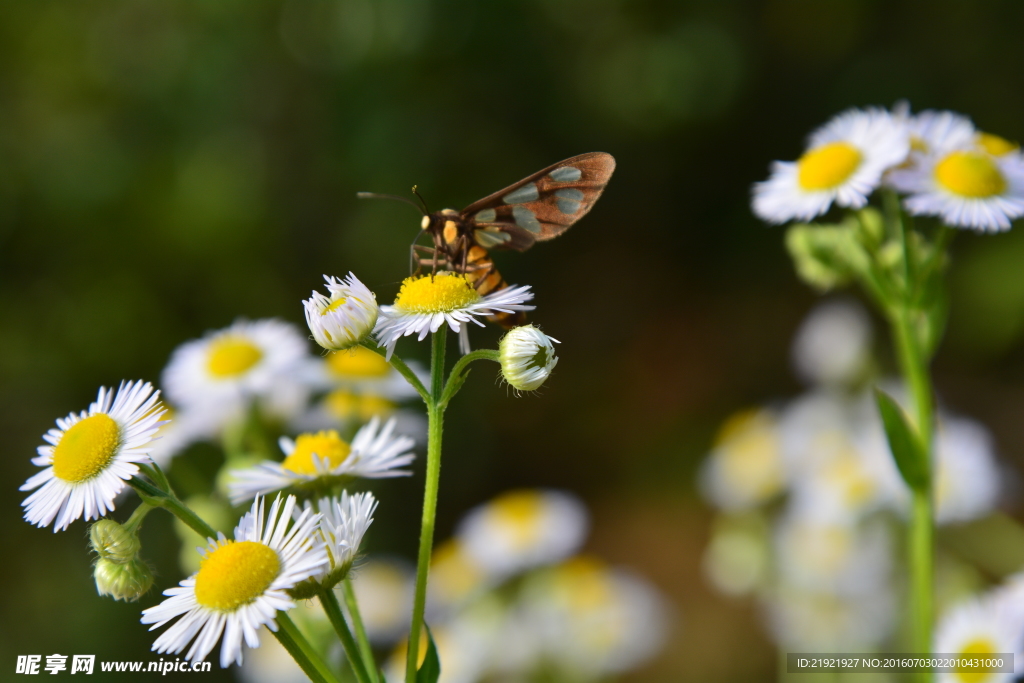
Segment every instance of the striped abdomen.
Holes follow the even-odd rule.
[[[469,250],[466,259],[466,278],[476,289],[481,296],[507,288],[508,286],[485,249],[477,245],[473,245]],[[487,318],[507,329],[526,324],[526,314],[522,310],[512,313],[497,313]],[[461,265],[461,259],[453,259],[455,263]]]

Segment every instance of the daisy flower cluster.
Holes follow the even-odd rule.
[[[143,610],[142,622],[162,631],[153,644],[154,651],[202,661],[220,644],[220,666],[243,663],[243,644],[255,649],[273,632],[304,675],[324,678],[329,651],[309,647],[287,614],[301,601],[318,598],[328,618],[317,621],[303,615],[306,629],[329,641],[332,629],[345,646],[347,660],[360,683],[377,683],[377,666],[352,638],[350,622],[363,638],[376,631],[382,609],[369,598],[365,628],[349,579],[378,505],[373,493],[346,490],[362,482],[410,475],[417,440],[425,443],[425,420],[401,404],[419,396],[435,411],[442,396],[425,392],[433,378],[420,365],[403,363],[394,351],[399,338],[454,330],[468,353],[467,323],[483,324],[480,318],[529,310],[530,288],[512,286],[481,297],[462,274],[444,272],[405,280],[393,306],[378,307],[375,295],[351,273],[344,279],[327,277],[327,294],[315,293],[303,303],[311,337],[325,352],[314,357],[303,332],[280,320],[241,320],[177,347],[162,374],[162,392],[146,382],[126,382],[116,390],[103,388],[87,410],[71,414],[46,433],[33,464],[42,468],[22,485],[26,521],[62,532],[79,519],[99,521],[90,528],[97,593],[128,601],[140,600],[154,584],[156,574],[144,559],[139,530],[148,512],[162,506],[177,515],[176,529],[183,543],[181,566],[190,577],[164,592],[167,600]],[[492,514],[467,524],[499,526],[467,532],[472,549],[486,556],[486,586],[531,567],[547,566],[569,555],[583,537],[586,515],[571,496],[547,492],[513,497]],[[519,391],[533,391],[544,383],[557,362],[551,339],[530,324],[508,332],[499,350],[480,350],[455,367],[456,391],[466,363],[479,358],[499,363],[503,379]],[[198,442],[221,445],[225,456],[213,490],[188,491],[179,499],[162,469],[202,451],[191,446]],[[129,486],[138,490],[143,501],[124,523],[108,518]],[[406,590],[394,615],[402,615],[407,629],[410,603],[426,605],[426,593]],[[229,529],[240,505],[249,506],[229,536],[217,529]],[[442,580],[432,594],[453,589]]]
[[[812,133],[801,156],[795,162],[774,161],[768,180],[755,184],[753,191],[753,211],[769,224],[811,220],[826,213],[834,205],[855,210],[866,206],[873,191],[888,187],[904,195],[903,206],[912,215],[936,216],[949,226],[985,231],[1008,230],[1012,221],[1024,215],[1024,159],[1017,145],[995,135],[978,130],[967,116],[948,111],[927,110],[914,115],[903,102],[891,111],[875,108],[846,110]]]
[[[901,549],[898,531],[909,515],[910,493],[895,464],[868,385],[879,382],[898,398],[903,393],[899,383],[875,377],[878,371],[871,344],[873,335],[867,313],[851,300],[831,300],[814,309],[797,332],[793,346],[793,366],[810,387],[802,396],[741,412],[726,420],[701,470],[700,484],[706,498],[720,512],[702,563],[708,578],[721,592],[736,597],[753,596],[765,612],[771,633],[781,647],[820,651],[836,648],[872,649],[886,646],[899,623]],[[940,410],[935,448],[934,498],[936,523],[951,527],[981,521],[994,514],[1003,495],[1004,472],[988,430],[975,420]],[[942,576],[957,576],[968,570],[953,556],[942,555]]]
[[[543,674],[556,680],[599,681],[634,670],[653,658],[662,649],[674,619],[657,587],[631,570],[611,565],[590,554],[580,552],[589,528],[589,516],[583,503],[569,492],[547,489],[519,489],[502,494],[469,510],[455,526],[455,534],[435,547],[431,561],[427,618],[442,665],[441,683],[473,683],[496,680],[534,680]],[[402,681],[415,573],[413,565],[400,557],[372,556],[353,573],[352,586],[369,639],[376,649],[392,650],[384,671],[388,682]],[[244,666],[244,679],[252,683],[271,683],[302,674],[279,653],[268,662],[273,674],[256,664]],[[421,651],[428,646],[424,635]]]
[[[456,540],[433,551],[444,412],[466,380],[468,364],[481,359],[499,364],[501,378],[518,393],[540,389],[558,363],[553,340],[534,325],[509,326],[497,349],[471,350],[468,326],[522,321],[534,295],[528,286],[500,286],[482,295],[474,285],[480,275],[443,271],[404,279],[392,305],[378,306],[376,295],[351,272],[343,278],[325,276],[326,293],[315,291],[302,304],[309,336],[323,351],[313,356],[306,333],[285,320],[241,320],[178,346],[164,369],[159,390],[144,382],[123,383],[116,391],[103,388],[88,409],[56,421],[32,463],[40,469],[22,486],[26,521],[62,532],[77,520],[98,520],[89,531],[97,593],[128,601],[142,600],[160,575],[144,559],[140,531],[147,514],[161,508],[173,513],[182,547],[180,565],[187,578],[163,592],[165,601],[142,609],[141,623],[160,630],[152,650],[198,663],[219,648],[220,666],[243,665],[245,649],[260,648],[271,632],[295,665],[273,668],[323,683],[335,683],[343,665],[358,683],[383,683],[369,638],[406,636],[405,679],[438,683],[437,667],[420,670],[420,652],[445,650],[445,680],[472,680],[486,658],[498,659],[497,633],[452,616],[482,595],[538,569],[554,572],[549,582],[537,584],[534,608],[549,631],[577,628],[581,647],[576,661],[600,673],[625,668],[642,658],[631,619],[648,627],[644,656],[657,647],[656,596],[644,583],[592,562],[586,570],[554,568],[576,552],[587,530],[586,513],[572,495],[549,491],[513,492],[468,514]],[[349,489],[412,474],[418,444],[427,447],[419,558],[411,587],[406,573],[375,572],[404,587],[381,601],[363,580],[358,595],[350,580],[379,503],[373,493]],[[401,338],[431,339],[429,368],[402,360],[396,349]],[[110,518],[126,488],[135,489],[141,501],[124,522]],[[462,356],[449,368],[445,361],[447,330],[456,333]],[[316,600],[324,610],[319,619],[297,604]],[[401,404],[422,398],[427,419]],[[433,553],[437,577],[428,595],[427,580]],[[202,476],[217,461],[223,463],[209,482]],[[176,493],[164,468],[173,473],[182,490]],[[581,597],[572,594],[581,584],[593,584]],[[436,626],[436,641],[425,627],[428,620]],[[208,458],[217,445],[224,457]]]
[[[510,490],[468,511],[456,526],[455,534],[435,548],[431,564],[427,615],[443,666],[441,682],[468,683],[487,680],[528,680],[543,671],[557,680],[598,681],[637,668],[661,651],[672,620],[661,592],[637,574],[580,551],[589,530],[589,516],[583,503],[569,492],[546,489]],[[363,610],[388,611],[374,606],[400,603],[400,596],[410,590],[412,574],[391,563],[385,591],[377,570],[368,564],[353,580]],[[405,631],[399,627],[408,621],[399,618],[393,625],[379,624],[376,642],[382,646],[398,645],[387,672],[389,681],[401,681]]]

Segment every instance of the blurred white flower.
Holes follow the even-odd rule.
[[[828,520],[823,522],[811,511],[792,505],[778,521],[774,541],[774,553],[782,580],[787,583],[807,590],[836,595],[855,596],[870,593],[888,584],[892,577],[892,540],[884,522],[860,523]]]
[[[848,386],[862,376],[870,361],[872,330],[870,320],[863,307],[849,300],[837,300],[818,305],[803,321],[795,337],[792,350],[793,362],[798,375],[811,384],[820,384],[836,386]]]
[[[393,644],[408,630],[411,617],[415,577],[415,570],[407,561],[397,558],[375,556],[358,565],[350,576],[363,622],[370,640],[379,645]]]
[[[759,516],[748,515],[740,517],[724,517],[716,520],[711,539],[703,557],[702,566],[705,574],[717,589],[724,594],[737,597],[750,594],[763,587],[768,580],[771,560],[771,552],[765,520]]]
[[[705,496],[718,507],[729,512],[745,510],[766,502],[782,492],[785,484],[778,425],[775,415],[769,410],[757,409],[739,412],[728,418],[720,429],[714,447],[704,463],[700,478],[700,483]]]
[[[991,434],[981,423],[964,418],[940,418],[936,448],[936,460],[937,464],[934,485],[935,511],[937,523],[961,522],[979,518],[991,512],[999,500],[1001,478]]]
[[[307,352],[306,341],[295,326],[273,319],[251,321],[239,320],[227,328],[209,333],[200,339],[187,342],[176,349],[163,373],[162,383],[170,403],[183,411],[198,409],[230,412],[226,406],[239,405],[245,408],[252,399],[268,400],[278,411],[291,409],[293,403],[303,402],[305,394],[294,378]]]
[[[782,647],[797,651],[828,652],[870,650],[881,646],[889,637],[895,625],[897,608],[900,603],[890,585],[883,585],[871,592],[852,597],[805,590],[802,586],[778,585],[766,603],[768,623],[775,640]]]
[[[623,672],[644,663],[660,650],[667,636],[671,619],[663,596],[648,582],[624,570],[611,568],[595,558],[578,556],[560,565],[532,574],[523,589],[524,608],[539,640],[545,659],[563,671],[565,681],[581,677],[597,678]]]
[[[1000,653],[1019,653],[1024,643],[1024,635],[1019,617],[1005,602],[992,595],[987,595],[961,603],[946,611],[939,621],[934,634],[934,652],[952,655],[983,657]],[[997,673],[969,672],[965,673],[943,672],[936,677],[940,683],[964,683],[968,681],[982,683],[1008,683],[1015,679],[1015,672]]]
[[[458,525],[456,534],[466,553],[478,566],[497,577],[504,577],[526,569],[557,562],[573,554],[581,545],[588,529],[588,516],[585,508],[579,500],[567,493],[553,490],[518,490],[505,493],[486,503],[471,510]]]
[[[793,219],[806,221],[826,212],[834,202],[839,206],[861,209],[867,202],[867,197],[879,186],[884,171],[905,161],[909,151],[909,136],[906,128],[897,124],[889,113],[881,109],[871,108],[866,110],[851,109],[841,113],[811,135],[807,149],[797,162],[773,162],[769,180],[755,184],[753,191],[753,209],[755,214],[769,223],[784,223]]]

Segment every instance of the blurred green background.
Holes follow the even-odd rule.
[[[497,260],[509,282],[534,285],[538,309],[532,318],[562,342],[558,371],[540,395],[515,399],[479,369],[449,412],[439,518],[441,538],[466,509],[511,486],[564,486],[585,498],[595,518],[588,549],[650,577],[673,601],[680,619],[664,655],[628,681],[745,680],[772,676],[776,657],[752,607],[717,596],[703,581],[699,566],[710,514],[696,494],[693,475],[720,420],[735,409],[798,391],[787,360],[791,332],[817,296],[795,280],[779,230],[761,225],[747,208],[750,183],[765,178],[770,160],[796,158],[806,133],[845,107],[909,100],[915,109],[950,108],[969,114],[980,128],[1024,140],[1022,2],[829,0],[807,1],[509,0],[478,2],[381,0],[49,1],[0,3],[0,413],[3,540],[0,678],[10,677],[17,654],[96,653],[99,659],[147,659],[152,638],[138,622],[140,606],[95,597],[83,522],[58,535],[22,522],[18,486],[36,469],[28,463],[54,419],[87,406],[100,386],[138,377],[155,381],[174,346],[237,318],[276,316],[302,325],[301,301],[327,274],[357,273],[386,303],[407,271],[407,248],[419,225],[411,209],[396,203],[357,201],[358,190],[405,194],[415,182],[433,209],[463,206],[561,158],[598,149],[615,154],[619,167],[598,207],[564,238]],[[937,385],[946,402],[990,426],[1008,463],[1024,460],[1024,346],[1024,230],[997,236],[961,235],[954,247],[951,330],[937,359]],[[370,549],[413,555],[421,492],[417,479],[385,486]],[[146,522],[147,555],[159,568],[158,589],[175,584],[177,544],[166,518]],[[492,343],[498,331],[474,331],[476,346]],[[427,349],[403,342],[410,357]]]

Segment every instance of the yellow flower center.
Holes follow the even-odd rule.
[[[971,657],[975,656],[986,657],[997,653],[997,646],[989,639],[981,637],[970,641],[962,648],[958,654],[963,657]],[[993,674],[984,670],[979,671],[963,671],[952,674],[965,683],[979,683],[993,677]]]
[[[221,611],[232,611],[243,605],[250,603],[263,594],[277,576],[281,567],[277,552],[262,543],[251,541],[228,541],[203,558],[195,582],[195,594],[197,602],[206,607]]]
[[[331,415],[342,420],[347,420],[357,417],[366,422],[374,416],[386,416],[392,413],[397,407],[395,403],[383,397],[372,394],[357,394],[347,389],[338,389],[327,395],[324,400],[324,406]]]
[[[464,275],[443,271],[432,276],[412,277],[405,279],[395,300],[395,307],[405,312],[414,313],[427,313],[450,312],[477,301],[481,298],[477,292],[469,283]]]
[[[349,350],[332,352],[326,358],[326,364],[331,373],[337,376],[345,378],[378,378],[386,376],[389,372],[390,366],[383,356],[363,347],[358,346]]]
[[[1018,149],[1019,145],[994,134],[986,133],[978,133],[977,141],[985,151],[994,156],[1002,156]]]
[[[324,316],[329,312],[335,310],[346,303],[346,297],[342,297],[332,302],[320,312],[320,316]]]
[[[862,155],[855,147],[845,142],[831,142],[808,151],[798,160],[798,182],[804,190],[821,190],[832,189],[847,180],[861,164]]]
[[[56,477],[68,482],[77,483],[91,479],[103,471],[114,457],[120,444],[120,429],[117,423],[106,413],[97,413],[78,422],[65,431],[53,452],[53,470]]]
[[[490,505],[490,514],[494,522],[511,535],[513,544],[520,547],[525,546],[533,542],[541,530],[539,526],[543,509],[543,496],[537,491],[519,491],[506,494],[494,500]]]
[[[604,564],[600,561],[588,556],[579,556],[565,562],[556,569],[556,583],[574,611],[583,612],[599,608],[611,602],[614,591],[610,576]]]
[[[299,474],[310,475],[316,474],[314,455],[319,459],[327,458],[330,466],[335,467],[343,463],[350,453],[350,445],[340,438],[338,432],[333,430],[319,432],[315,434],[302,434],[296,439],[295,448],[282,464],[284,468]]]
[[[250,341],[239,337],[224,336],[213,341],[210,345],[207,362],[207,368],[211,375],[223,378],[237,376],[246,372],[261,360],[263,356],[262,351]]]
[[[991,157],[986,153],[958,151],[949,154],[936,165],[934,172],[936,181],[951,193],[970,198],[983,198],[1001,194],[1008,187],[1005,178]]]

